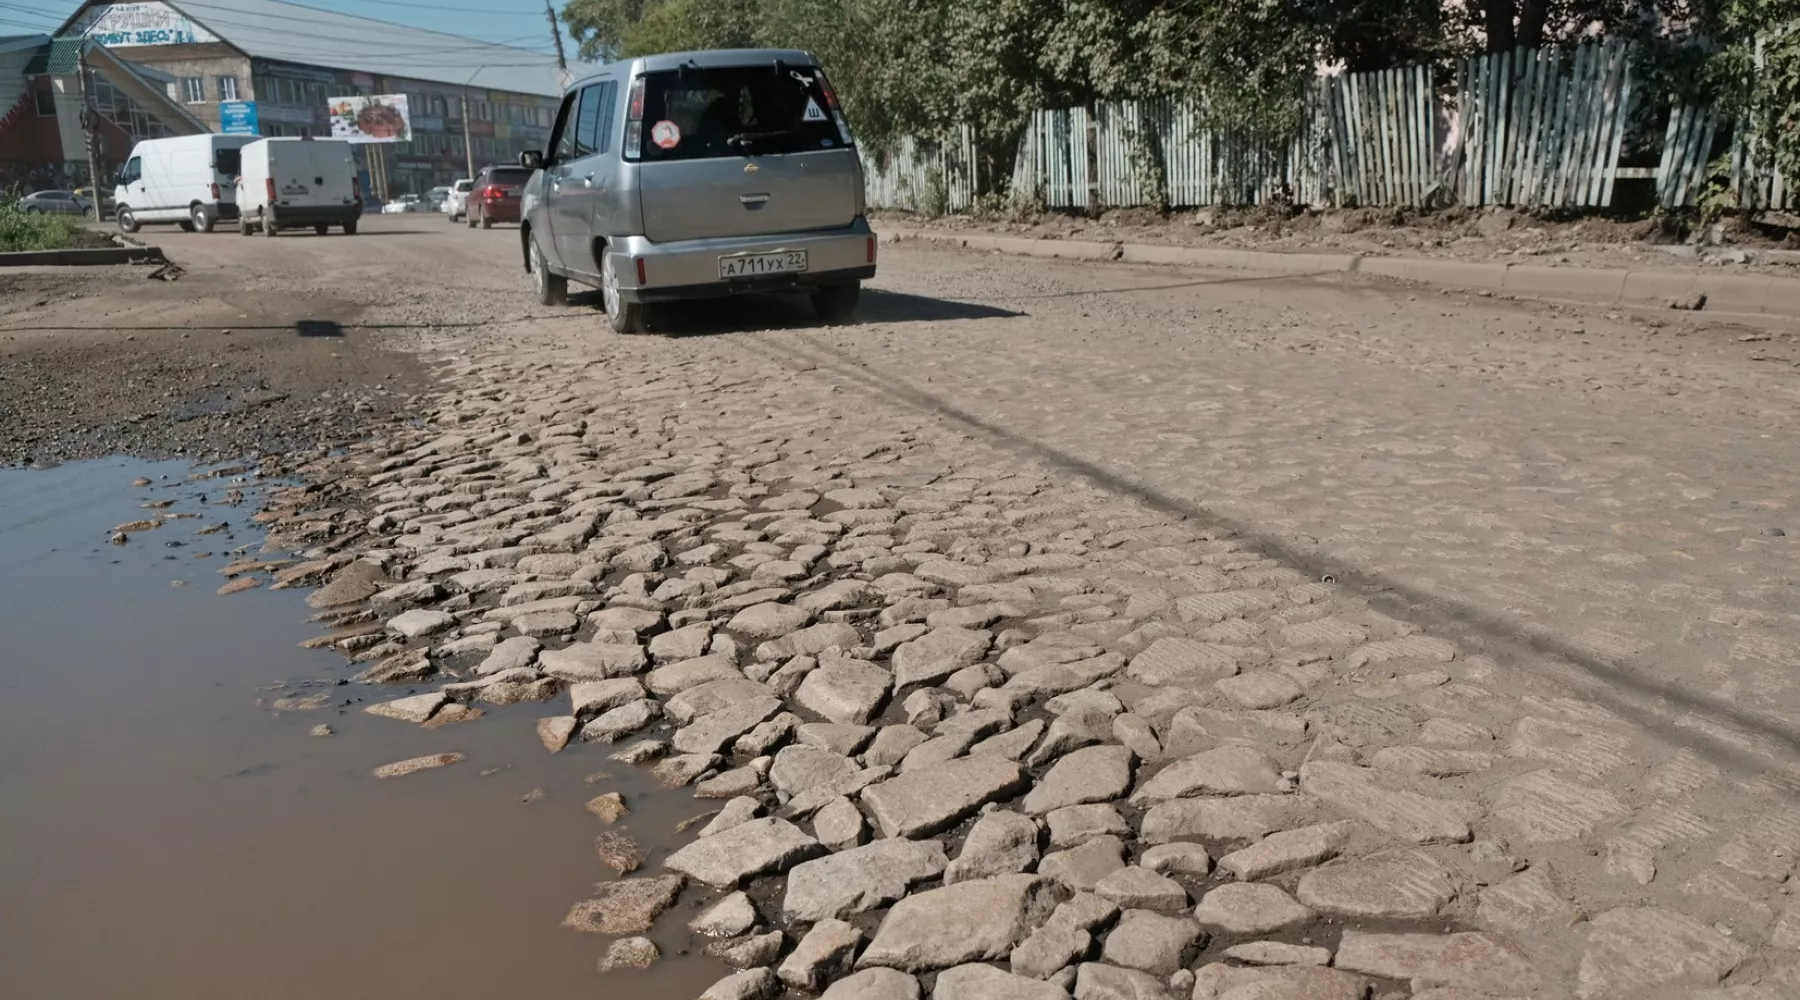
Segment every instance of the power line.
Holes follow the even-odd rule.
[[[0,18],[0,24],[10,25],[16,27],[28,29],[37,34],[43,34],[48,35],[50,32],[46,26]]]
[[[502,42],[487,42],[442,32],[409,28],[408,30],[439,37],[459,44],[442,46],[402,46],[393,52],[414,51],[446,52],[498,48],[519,48],[511,43],[540,37],[535,33]],[[207,15],[199,18],[204,26],[221,28],[232,27],[252,29],[279,30],[283,36],[317,39],[334,44],[333,51],[341,51],[344,35],[284,28],[270,29],[257,21]],[[208,3],[177,0],[185,7],[219,10],[234,14],[243,13],[236,9]],[[265,15],[272,18],[295,21],[323,29],[329,27],[316,19],[298,17],[291,15]],[[355,18],[379,25],[385,23],[363,18]],[[407,26],[387,25],[394,28]]]

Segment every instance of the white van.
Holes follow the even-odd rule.
[[[331,225],[341,226],[346,234],[355,234],[363,208],[361,192],[350,144],[341,140],[284,137],[260,139],[242,148],[242,166],[236,200],[239,210],[239,231],[246,236],[259,227],[265,236],[276,236],[281,229],[310,226],[318,234],[323,236]]]
[[[120,174],[114,193],[116,219],[123,232],[136,232],[143,223],[176,222],[185,230],[210,232],[218,221],[238,218],[233,185],[238,174],[240,149],[255,140],[254,136],[205,134],[138,141]]]

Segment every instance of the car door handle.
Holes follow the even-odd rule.
[[[744,205],[748,207],[758,207],[769,201],[770,196],[767,194],[754,194],[752,195],[741,195],[739,200]]]

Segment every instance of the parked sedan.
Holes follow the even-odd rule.
[[[472,228],[478,224],[484,229],[490,228],[497,222],[517,223],[521,221],[521,197],[524,186],[531,178],[533,171],[522,167],[510,166],[488,166],[481,169],[474,181],[473,188],[467,197],[465,212],[468,225]]]
[[[414,194],[405,194],[386,203],[382,209],[382,214],[403,214],[420,212],[426,210],[426,206],[419,196]]]
[[[110,190],[101,192],[100,198],[101,212],[103,218],[110,218],[114,213],[114,199]],[[73,193],[77,198],[86,200],[91,206],[95,198],[94,188],[77,188]]]
[[[91,213],[93,203],[69,191],[59,190],[38,191],[19,199],[19,210],[24,213],[32,214],[86,215]]]

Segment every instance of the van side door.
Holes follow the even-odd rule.
[[[618,84],[610,79],[589,84],[580,89],[556,162],[547,172],[546,185],[553,217],[552,226],[560,262],[565,269],[597,282],[600,268],[592,253],[594,237],[609,235],[595,228],[595,212],[614,177],[607,161],[611,151],[610,122]]]
[[[134,155],[129,158],[122,171],[114,193],[115,203],[129,206],[135,211],[143,207],[148,207],[144,200],[145,184],[143,176],[144,159],[143,155]]]

